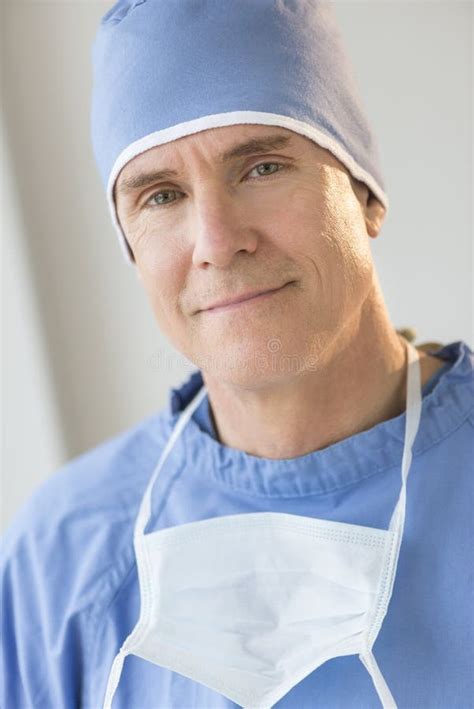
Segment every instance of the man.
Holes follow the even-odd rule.
[[[4,592],[5,706],[61,707],[196,708],[241,706],[316,707],[466,707],[471,706],[472,582],[469,578],[474,408],[472,350],[461,340],[428,352],[409,346],[390,321],[370,252],[370,239],[379,236],[387,206],[374,145],[329,6],[304,0],[172,1],[118,2],[103,18],[94,50],[93,142],[120,244],[145,289],[160,329],[197,368],[159,413],[65,465],[28,501],[7,534],[3,566]]]

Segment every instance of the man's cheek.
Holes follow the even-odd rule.
[[[137,218],[127,214],[121,217],[120,221],[128,242],[137,259],[138,256],[143,247],[143,243],[146,235],[146,226]]]

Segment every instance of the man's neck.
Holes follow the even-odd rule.
[[[372,309],[369,304],[357,325],[356,334],[347,334],[318,355],[319,368],[270,381],[265,387],[260,380],[257,387],[238,387],[203,371],[204,380],[208,390],[211,413],[219,440],[224,444],[256,456],[274,459],[286,459],[300,456],[326,447],[401,414],[406,406],[407,343],[396,332],[388,319],[382,317],[385,311],[379,307]],[[422,386],[444,362],[419,351]]]

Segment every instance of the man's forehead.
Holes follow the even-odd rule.
[[[283,135],[288,141],[292,142],[300,136],[296,133],[283,127],[263,125],[241,124],[209,128],[156,146],[145,153],[137,156],[135,164],[139,164],[139,158],[146,160],[147,156],[153,159],[171,157],[184,149],[197,145],[204,145],[220,158],[220,153],[247,139],[275,138]]]
[[[304,141],[325,153],[325,150],[306,137],[288,129],[278,127],[249,125],[236,125],[210,129],[174,140],[162,145],[156,146],[135,157],[125,165],[117,180],[117,192],[126,193],[145,186],[147,182],[178,177],[178,171],[172,168],[184,148],[204,145],[210,156],[217,164],[223,165],[237,159],[250,155],[298,147],[308,147],[300,144]]]

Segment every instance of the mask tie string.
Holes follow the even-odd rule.
[[[103,709],[112,709],[112,703],[114,695],[119,683],[124,662],[126,656],[132,652],[134,646],[139,640],[141,635],[148,623],[151,606],[149,577],[151,572],[148,565],[148,561],[144,541],[144,531],[151,514],[151,497],[153,486],[164,463],[182,430],[207,392],[207,388],[204,384],[181,414],[162,453],[149,481],[141,502],[134,529],[134,544],[141,597],[140,617],[136,625],[123,643],[113,662],[109,676],[104,700]]]
[[[421,382],[421,371],[418,351],[408,340],[406,344],[407,354],[407,386],[406,405],[405,438],[401,469],[401,488],[398,501],[392,514],[388,530],[393,536],[393,542],[390,560],[389,579],[383,592],[384,600],[384,611],[378,614],[376,621],[369,630],[370,638],[364,651],[359,654],[359,658],[369,673],[384,709],[397,709],[397,705],[372,652],[372,647],[377,637],[391,597],[404,529],[406,502],[406,484],[412,461],[412,449],[419,426],[422,407]]]

